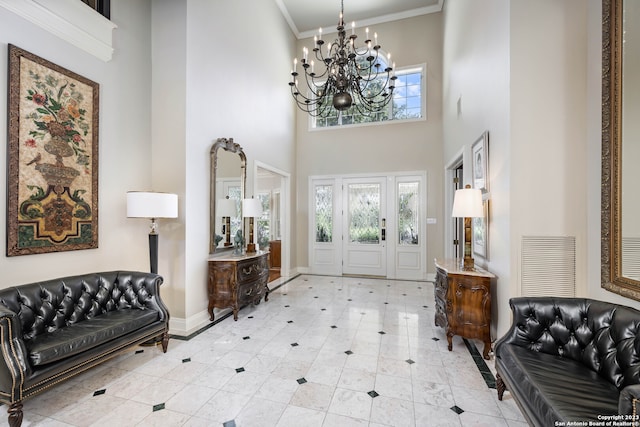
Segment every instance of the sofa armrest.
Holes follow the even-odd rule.
[[[22,399],[21,391],[26,377],[31,374],[31,369],[26,348],[22,336],[22,327],[18,315],[4,306],[0,305],[0,395],[3,400],[7,400],[11,402]]]
[[[158,311],[160,316],[160,320],[168,323],[169,317],[169,313],[167,308],[161,299],[160,290],[160,286],[163,282],[163,277],[157,274],[133,271],[120,271],[118,275],[119,286],[128,304],[133,307]]]
[[[521,323],[524,317],[523,313],[531,304],[530,298],[511,298],[509,301],[510,308],[512,312],[512,318],[510,327],[506,333],[502,337],[498,339],[494,346],[496,357],[499,357],[501,347],[506,344],[517,344],[523,346],[524,343],[530,340],[527,329],[522,327]]]
[[[618,413],[624,415],[633,415],[640,416],[640,384],[633,384],[635,385],[630,385],[622,389],[620,393],[618,407]],[[640,419],[636,418],[635,420],[637,421]]]

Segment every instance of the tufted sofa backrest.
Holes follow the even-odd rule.
[[[533,298],[522,297],[510,299],[510,303],[513,313],[512,327],[506,338],[511,343],[537,351],[572,359],[580,362],[598,373],[620,389],[627,385],[640,383],[640,311],[627,307],[590,299],[574,298]]]
[[[106,312],[127,308],[136,308],[141,309],[155,305],[152,294],[144,288],[151,283],[144,275],[128,272],[115,272],[95,273],[57,279],[13,287],[0,290],[0,304],[17,314],[21,324],[23,339],[29,340],[41,334],[55,331],[63,326],[79,322]]]

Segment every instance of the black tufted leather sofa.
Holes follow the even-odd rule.
[[[0,402],[8,404],[9,424],[13,427],[20,426],[22,421],[22,404],[23,400],[104,361],[133,346],[147,342],[162,342],[163,352],[167,351],[169,314],[160,297],[159,288],[163,280],[158,274],[126,271],[114,271],[62,278],[8,288],[0,290]]]
[[[618,422],[630,426],[636,414],[640,415],[640,323],[640,311],[627,307],[590,299],[574,298],[533,298],[521,297],[509,300],[513,315],[511,329],[495,344],[498,398],[502,401],[504,390],[508,389],[531,426],[544,426],[573,425],[597,425],[588,422]]]

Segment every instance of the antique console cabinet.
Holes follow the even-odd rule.
[[[247,304],[259,304],[263,296],[268,302],[268,281],[269,273],[267,252],[258,252],[251,254],[234,256],[231,252],[227,254],[213,255],[208,259],[208,311],[210,315],[210,321],[214,320],[213,309],[232,308],[234,320],[237,320],[239,308]]]
[[[462,271],[460,260],[452,259],[439,260],[435,259],[436,277],[434,289],[436,307],[435,324],[446,329],[449,351],[452,351],[452,336],[458,335],[464,338],[479,339],[484,342],[483,357],[488,360],[491,348],[491,338],[490,334],[491,322],[491,279],[496,276],[477,267],[475,271]]]

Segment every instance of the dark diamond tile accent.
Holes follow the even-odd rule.
[[[288,321],[286,322],[290,324],[294,322],[292,320],[288,320],[290,321]]]
[[[321,311],[326,311],[326,308],[322,308]]]
[[[295,343],[289,344],[293,347],[295,347],[299,345],[300,344],[293,342]]]
[[[435,341],[439,341],[440,339],[436,337],[433,337],[432,340]]]
[[[248,316],[249,319],[253,319],[255,317],[253,316]]]
[[[424,305],[423,308],[428,308],[428,306]]]
[[[387,287],[391,287],[390,283],[389,285],[388,283]]]
[[[184,358],[186,359],[182,359],[182,363],[186,363],[191,362],[191,358]]]
[[[450,408],[450,409],[458,414],[460,414],[464,412],[465,411],[456,405],[455,405]]]
[[[144,352],[144,350],[138,350],[134,353],[137,354],[139,354]]]
[[[290,305],[286,305],[283,307],[288,308],[290,307]]]
[[[236,425],[235,420],[231,420],[223,423],[223,427],[236,427]]]
[[[422,289],[422,287],[418,287],[417,289]]]
[[[287,296],[287,293],[284,293],[281,295],[286,296]]]
[[[348,301],[352,301],[352,299],[348,299]]]
[[[346,350],[348,351],[345,351],[345,354],[350,355],[354,353],[350,350]]]
[[[342,289],[338,289],[338,291],[342,291]]]
[[[361,315],[366,315],[366,313],[365,312],[361,312]]]
[[[314,296],[314,299],[320,298],[318,296]]]
[[[312,289],[314,287],[310,286],[309,289]]]
[[[93,396],[97,396],[102,395],[106,393],[106,389],[102,389],[95,391],[93,394]]]
[[[307,380],[303,377],[298,379],[297,378],[297,382],[300,384],[303,384],[307,382]]]
[[[338,327],[336,325],[332,325],[331,328],[334,329]]]
[[[161,403],[153,406],[153,412],[154,412],[165,409],[165,403]]]
[[[244,372],[246,370],[242,367],[238,368],[237,367],[236,372],[239,373]]]
[[[250,336],[247,336],[243,337],[243,340],[249,340],[250,338]]]
[[[384,302],[385,305],[388,305],[388,302]]]
[[[408,359],[404,361],[409,364],[410,364],[410,365],[415,363],[416,362],[411,359]]]
[[[382,331],[377,332],[382,335],[386,334],[386,332]]]
[[[370,397],[374,398],[379,396],[379,394],[374,390],[371,391],[367,393]]]
[[[407,294],[402,294],[402,296],[407,296]]]

